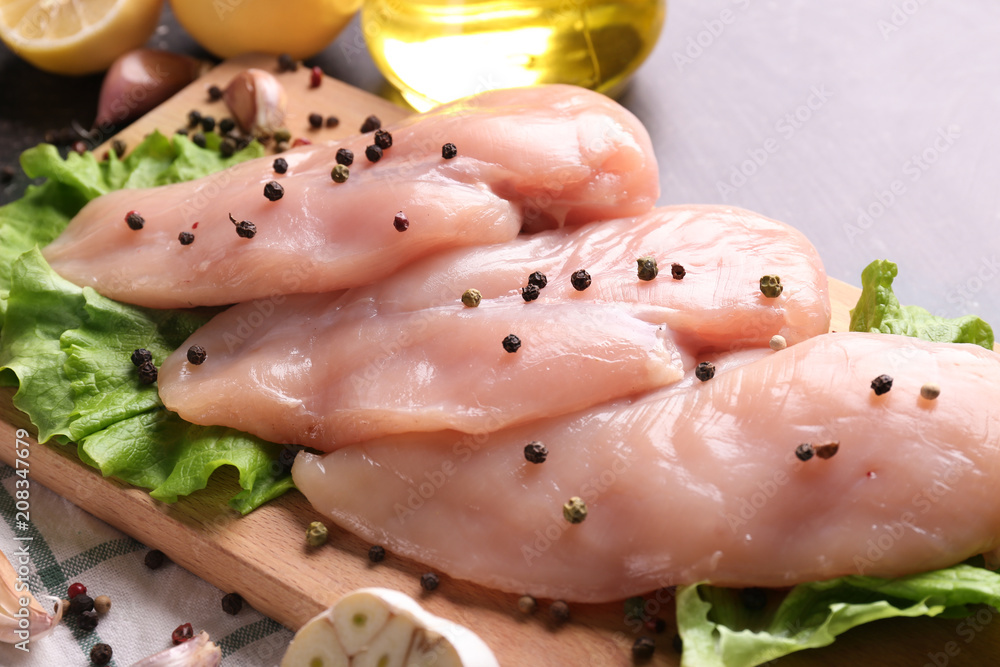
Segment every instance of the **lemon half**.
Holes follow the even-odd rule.
[[[76,75],[103,71],[120,55],[145,43],[155,29],[161,13],[163,0],[0,0],[0,38],[15,53],[37,67],[54,73]]]

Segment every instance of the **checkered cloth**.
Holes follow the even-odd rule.
[[[171,632],[182,623],[191,623],[195,632],[206,631],[223,652],[223,667],[271,667],[279,664],[293,633],[244,604],[242,611],[234,617],[224,612],[220,602],[225,593],[169,561],[155,571],[143,565],[147,548],[33,481],[31,485],[31,521],[28,530],[16,530],[15,482],[18,478],[11,467],[0,465],[0,549],[9,557],[23,544],[29,544],[31,574],[29,580],[30,590],[48,610],[53,604],[40,598],[46,594],[65,598],[70,583],[83,582],[90,596],[109,595],[113,606],[91,633],[77,628],[76,618],[68,615],[54,632],[37,642],[30,642],[26,653],[8,644],[0,644],[0,667],[42,667],[91,665],[89,654],[93,645],[102,641],[113,648],[112,666],[126,667],[147,656],[171,647]],[[31,542],[15,542],[15,535],[32,537]]]

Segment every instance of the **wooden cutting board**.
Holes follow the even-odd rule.
[[[403,591],[421,601],[431,612],[460,622],[475,631],[489,644],[504,667],[528,665],[579,666],[623,666],[633,664],[630,649],[637,636],[625,624],[622,604],[571,605],[572,621],[558,628],[548,620],[546,601],[534,616],[526,618],[517,613],[516,597],[446,577],[433,595],[421,595],[419,576],[429,568],[392,555],[375,567],[366,560],[369,544],[331,525],[329,544],[317,550],[305,550],[304,534],[309,522],[323,519],[296,490],[241,518],[225,501],[238,490],[234,475],[220,470],[210,487],[170,505],[152,500],[145,491],[100,476],[99,472],[81,463],[72,447],[51,446],[31,444],[30,477],[152,548],[162,549],[172,560],[225,591],[239,592],[253,607],[294,630],[348,591],[365,586],[383,586]],[[780,660],[781,665],[839,666],[846,664],[885,665],[982,665],[994,663],[1000,654],[1000,623],[987,624],[968,641],[968,629],[959,634],[958,620],[904,619],[874,623],[846,634],[833,648],[805,652]],[[319,88],[308,88],[309,72],[301,67],[297,72],[278,74],[290,98],[287,125],[294,135],[313,140],[335,139],[356,133],[364,118],[373,112],[387,123],[411,113],[382,99],[326,77]],[[274,58],[250,57],[225,62],[118,135],[131,147],[156,128],[168,134],[187,123],[187,111],[196,108],[219,119],[228,115],[222,102],[209,103],[207,89],[210,84],[225,85],[235,73],[250,65],[276,71]],[[0,389],[0,459],[14,466],[16,428],[31,429],[25,417],[12,406],[13,389]],[[668,622],[667,632],[656,636],[657,650],[651,665],[677,666],[680,656],[671,648],[674,631],[672,600],[662,596],[660,616]],[[849,310],[857,302],[858,288],[832,280],[833,330],[848,330]],[[313,112],[340,118],[337,128],[310,130],[307,118]]]

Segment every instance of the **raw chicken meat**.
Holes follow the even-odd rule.
[[[52,268],[69,280],[121,301],[159,308],[227,304],[280,294],[328,291],[370,283],[425,255],[452,247],[502,242],[514,238],[522,228],[531,231],[641,213],[650,209],[658,196],[658,172],[647,132],[635,117],[608,97],[577,87],[556,85],[489,92],[405,120],[391,127],[392,144],[375,164],[365,157],[373,135],[360,135],[335,145],[310,145],[282,153],[289,167],[283,176],[272,171],[273,156],[250,161],[198,180],[144,190],[116,190],[89,203],[44,253]],[[330,179],[337,149],[344,147],[354,151],[349,180],[339,184]],[[255,223],[256,235],[250,239],[238,236],[228,215]],[[264,185],[273,179],[284,187],[284,195],[275,202],[264,197]],[[131,210],[145,218],[143,229],[134,232],[124,220]],[[401,234],[393,224],[399,211],[407,217],[410,227]],[[443,159],[442,144],[455,143],[458,157]],[[195,241],[186,247],[177,240],[181,232],[193,232]]]
[[[757,350],[722,356],[716,376],[707,382],[687,381],[636,400],[619,402],[478,437],[451,432],[387,437],[320,456],[299,454],[292,471],[296,484],[318,510],[362,537],[456,577],[511,592],[586,602],[617,600],[663,586],[708,580],[721,585],[778,587],[850,574],[897,576],[945,567],[1000,546],[1000,503],[996,503],[1000,440],[1000,355],[976,346],[932,343],[884,334],[825,334],[773,354]],[[840,442],[836,456],[801,461],[795,452],[800,443],[823,444]],[[584,499],[589,513],[582,523],[571,525],[562,516],[562,505],[575,495]],[[526,442],[543,441],[550,452],[544,464],[528,463],[523,452]],[[892,376],[891,391],[878,397],[870,385],[882,373]],[[922,399],[919,389],[929,381],[943,388],[937,400]]]
[[[332,295],[302,295],[239,305],[214,318],[168,358],[160,370],[158,385],[165,405],[193,423],[232,426],[277,442],[305,444],[325,450],[389,434],[453,429],[469,433],[491,431],[533,419],[554,416],[674,383],[709,351],[766,346],[772,334],[784,334],[791,343],[828,331],[830,310],[823,267],[809,241],[789,227],[746,211],[713,207],[677,207],[656,210],[640,217],[542,233],[489,247],[458,250],[427,258],[374,285]],[[663,269],[655,281],[638,280],[635,257],[649,253],[661,258]],[[548,281],[537,300],[526,304],[518,292],[535,270],[544,272]],[[760,293],[759,280],[764,273],[780,274],[785,288],[781,296],[771,300]],[[468,286],[481,289],[484,299],[479,308],[464,308],[459,297]],[[197,367],[186,361],[186,349],[195,343],[206,349],[209,360]],[[592,284],[581,292],[570,284],[573,271],[587,267]],[[519,336],[524,346],[515,354],[506,353],[500,343],[509,332]],[[670,277],[670,260],[683,261],[687,273],[681,281]]]

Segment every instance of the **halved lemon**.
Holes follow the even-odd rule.
[[[161,13],[163,0],[0,0],[0,38],[14,52],[40,69],[59,74],[77,75],[98,72],[108,68],[117,57],[145,43],[155,29]]]

